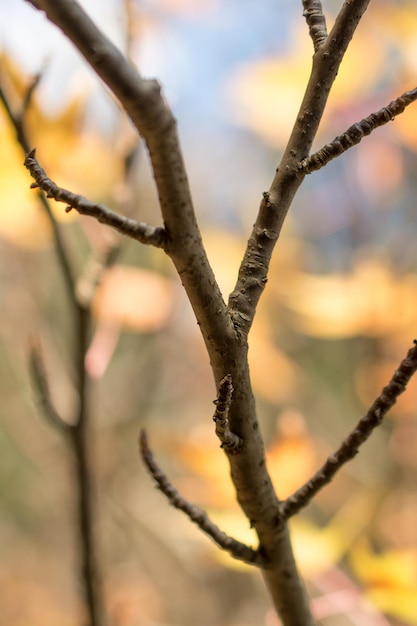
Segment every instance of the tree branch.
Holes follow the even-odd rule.
[[[46,173],[36,160],[35,153],[35,148],[25,158],[24,165],[29,171],[32,177],[36,182],[31,185],[32,188],[39,188],[46,193],[48,198],[52,198],[57,201],[67,204],[66,213],[74,208],[77,212],[83,215],[88,215],[128,236],[144,244],[164,248],[166,238],[166,234],[164,229],[160,227],[153,227],[146,224],[118,214],[112,211],[103,205],[94,203],[82,196],[73,193],[58,186],[48,177]]]
[[[26,0],[36,8],[45,11],[47,18],[62,30],[83,55],[85,59],[118,99],[145,141],[150,157],[166,231],[166,241],[164,249],[174,262],[201,328],[203,337],[210,352],[215,352],[219,344],[235,334],[221,293],[206,255],[196,219],[187,176],[176,128],[176,120],[161,94],[161,88],[157,81],[142,78],[134,66],[130,64],[108,38],[102,34],[82,8],[75,0]],[[219,374],[217,381],[225,374]]]
[[[350,148],[356,145],[366,136],[370,134],[377,128],[394,120],[396,116],[402,113],[406,107],[417,100],[417,88],[404,93],[385,107],[378,111],[371,114],[359,122],[352,125],[341,135],[312,155],[304,159],[300,162],[299,167],[306,175],[318,170],[325,166],[328,162],[344,153]]]
[[[389,383],[383,389],[366,414],[360,420],[353,431],[348,435],[336,452],[331,455],[317,473],[304,485],[280,505],[281,513],[285,518],[289,518],[308,504],[311,500],[323,487],[329,483],[340,468],[358,453],[358,449],[369,437],[375,428],[380,425],[386,414],[396,402],[399,395],[404,392],[409,381],[417,369],[417,342],[415,339],[414,345],[408,352],[393,375]]]
[[[216,526],[209,518],[206,512],[183,498],[173,486],[155,461],[153,454],[149,446],[146,433],[143,429],[140,434],[139,444],[141,456],[148,470],[157,484],[158,488],[168,499],[171,505],[185,513],[189,518],[193,522],[205,533],[210,536],[219,547],[228,552],[235,558],[249,564],[261,566],[264,564],[261,554],[257,551],[227,535]]]
[[[97,289],[101,282],[104,274],[109,268],[113,266],[122,249],[122,245],[120,241],[111,243],[92,255],[86,263],[84,270],[78,280],[76,289],[78,301],[86,307],[90,307]]]
[[[327,38],[314,54],[312,70],[295,124],[280,164],[269,191],[264,192],[256,221],[254,225],[240,269],[236,285],[229,297],[229,307],[236,330],[243,338],[247,336],[251,327],[257,304],[266,284],[270,260],[284,221],[292,201],[305,175],[299,168],[299,162],[307,157],[314,139],[331,89],[345,52],[359,22],[368,5],[370,0],[346,0],[343,5]]]
[[[51,424],[61,432],[67,434],[73,427],[63,419],[55,408],[51,396],[48,381],[41,354],[40,349],[32,342],[29,353],[29,364],[33,383],[36,388],[42,409],[42,413]]]
[[[279,168],[269,190],[265,192],[240,270],[236,286],[226,307],[205,254],[196,220],[173,116],[163,99],[157,82],[143,80],[114,47],[96,28],[74,0],[36,0],[35,4],[45,10],[49,19],[59,26],[79,49],[90,64],[120,100],[144,139],[148,148],[159,196],[167,237],[165,250],[172,259],[181,278],[205,340],[217,385],[229,373],[236,386],[227,418],[229,429],[245,443],[239,454],[228,456],[238,501],[258,534],[261,553],[265,560],[263,574],[277,610],[286,626],[310,626],[314,623],[307,597],[294,560],[287,524],[281,514],[278,500],[266,468],[263,442],[259,429],[247,362],[247,338],[258,302],[266,282],[270,259],[291,202],[305,175],[298,167],[300,162],[308,156],[332,85],[349,42],[370,0],[346,0],[329,35],[314,53],[312,72],[297,119]],[[306,7],[317,9],[318,5],[311,2]],[[316,28],[313,35],[318,40]]]
[[[58,261],[61,269],[68,297],[75,312],[78,307],[75,292],[75,280],[72,269],[62,236],[56,220],[51,209],[50,204],[47,199],[42,193],[38,193],[38,198],[46,214],[52,229]],[[41,78],[39,73],[31,83],[27,91],[19,114],[14,113],[7,97],[2,87],[0,85],[0,99],[4,106],[7,115],[15,131],[17,140],[26,155],[30,149],[25,126],[25,115],[33,97],[34,91]]]
[[[320,0],[303,0],[303,4],[304,10],[303,15],[306,19],[309,28],[310,36],[312,39],[315,52],[317,51],[326,40],[328,35],[327,32],[326,20],[323,11],[322,5]]]
[[[231,432],[228,418],[229,410],[231,405],[233,389],[232,382],[232,378],[230,374],[228,374],[220,381],[218,395],[217,399],[213,402],[216,404],[216,410],[213,419],[216,423],[216,427],[215,431],[221,443],[221,447],[229,454],[235,454],[239,453],[243,443],[241,439],[238,436]]]

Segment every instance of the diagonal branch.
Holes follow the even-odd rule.
[[[33,383],[36,388],[44,416],[51,424],[61,432],[68,433],[74,428],[62,418],[56,409],[51,398],[48,381],[44,365],[39,347],[32,343],[29,353],[29,358],[30,370],[32,377]]]
[[[105,246],[92,255],[86,263],[85,267],[77,282],[76,290],[78,301],[85,307],[91,307],[92,301],[98,287],[101,284],[103,276],[108,269],[113,266],[116,260],[120,254],[122,249],[122,242],[118,241],[114,241],[109,245]]]
[[[221,447],[229,454],[235,454],[239,453],[243,443],[242,439],[232,432],[231,433],[228,416],[232,400],[233,387],[231,374],[228,374],[220,381],[217,399],[213,402],[216,404],[216,410],[213,419],[216,425],[215,431],[221,443]]]
[[[148,470],[157,484],[158,488],[168,499],[171,505],[182,511],[204,532],[211,537],[220,548],[228,552],[235,558],[252,565],[262,566],[264,560],[259,552],[227,535],[216,526],[209,518],[206,512],[200,508],[184,499],[173,486],[155,461],[153,454],[149,446],[146,433],[143,429],[140,434],[139,444],[141,456]]]
[[[43,10],[50,21],[60,28],[78,49],[85,59],[118,99],[146,143],[150,158],[167,236],[165,251],[172,259],[179,274],[201,328],[208,349],[214,353],[219,342],[231,337],[234,331],[221,293],[204,249],[194,210],[188,179],[178,136],[176,120],[161,93],[161,87],[155,79],[144,79],[137,70],[96,26],[76,0],[25,0],[39,10]]]
[[[302,160],[299,165],[300,170],[306,174],[316,171],[327,165],[328,162],[344,153],[350,148],[360,143],[361,140],[372,132],[377,128],[388,123],[404,111],[406,107],[417,100],[417,88],[404,93],[385,107],[378,111],[371,114],[359,122],[351,126],[341,135],[312,155]]]
[[[152,245],[158,247],[164,248],[166,238],[166,234],[164,229],[160,227],[153,227],[146,224],[118,214],[112,211],[103,205],[94,203],[82,196],[59,187],[48,177],[46,173],[36,160],[35,153],[35,148],[26,157],[24,164],[29,171],[32,177],[36,182],[31,185],[32,188],[39,188],[47,194],[47,197],[67,204],[66,213],[74,208],[78,213],[96,218],[101,223],[105,224],[114,228],[121,233],[130,237],[144,244]]]
[[[229,297],[230,312],[237,332],[245,339],[248,334],[252,324],[256,308],[266,283],[271,256],[279,236],[286,216],[293,199],[304,178],[304,172],[299,169],[299,164],[309,153],[314,139],[332,86],[349,43],[368,5],[370,0],[345,0],[332,29],[325,41],[315,52],[311,74],[297,118],[279,167],[269,190],[264,192],[256,221],[254,225],[240,269],[236,285]]]
[[[313,42],[315,53],[326,40],[328,35],[327,32],[326,20],[323,11],[322,5],[320,0],[303,0],[303,4],[304,10],[303,15],[306,19],[309,30]]]
[[[36,386],[45,417],[64,434],[69,435],[69,444],[74,456],[78,504],[78,529],[81,563],[81,572],[91,626],[104,626],[104,615],[97,547],[93,531],[94,506],[92,494],[92,484],[87,445],[88,414],[87,407],[87,381],[84,362],[90,327],[90,310],[77,300],[75,281],[71,261],[65,246],[64,241],[48,200],[43,193],[39,192],[38,197],[45,211],[52,229],[55,242],[55,247],[68,296],[74,312],[74,328],[75,348],[73,357],[77,381],[77,389],[79,396],[79,405],[76,417],[71,425],[61,418],[52,401],[47,378],[39,350],[33,344],[30,354],[30,367],[33,381]],[[10,121],[15,130],[18,141],[26,155],[30,149],[25,126],[25,117],[41,75],[39,74],[30,84],[18,113],[14,112],[4,91],[0,86],[0,97]]]
[[[417,342],[415,339],[414,345],[408,352],[393,375],[389,383],[383,389],[366,414],[360,420],[353,431],[349,434],[335,453],[331,455],[317,473],[304,485],[280,505],[281,511],[285,518],[289,518],[307,505],[310,501],[323,487],[329,483],[340,468],[358,453],[358,449],[369,437],[375,428],[380,425],[386,414],[396,402],[399,395],[404,392],[409,381],[417,369]]]
[[[54,239],[56,251],[62,273],[68,296],[74,310],[77,311],[78,305],[75,294],[75,281],[71,265],[60,230],[52,211],[50,204],[44,194],[39,193],[38,198],[44,209],[51,227]],[[17,140],[26,155],[30,149],[25,126],[25,114],[30,104],[36,87],[42,75],[38,74],[31,83],[27,91],[19,115],[13,111],[5,92],[0,85],[0,100],[3,104],[7,115],[16,133]]]

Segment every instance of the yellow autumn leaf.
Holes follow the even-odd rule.
[[[284,499],[293,493],[313,475],[318,465],[317,447],[311,435],[308,431],[304,416],[294,409],[287,409],[280,414],[278,422],[278,431],[276,437],[269,443],[266,453],[269,472],[278,492],[280,498]]]
[[[299,274],[294,280],[292,288],[281,289],[281,299],[294,314],[291,322],[299,331],[313,336],[325,338],[345,338],[361,334],[375,337],[395,332],[405,327],[415,328],[417,305],[417,276],[411,275],[398,278],[380,261],[370,259],[358,261],[351,274],[317,275]]]
[[[386,589],[387,588],[373,588],[367,591],[365,595],[377,607],[383,612],[403,621],[411,626],[417,626],[417,585],[412,588],[406,588],[398,587]]]
[[[349,552],[353,543],[363,531],[373,514],[375,505],[375,497],[370,496],[368,490],[359,490],[347,499],[343,505],[324,527],[320,527],[300,516],[291,519],[291,528],[293,535],[296,557],[304,576],[310,578],[320,575],[340,562]]]
[[[165,13],[169,13],[178,14],[185,17],[201,17],[209,14],[218,8],[219,0],[157,0],[156,4],[158,8]]]
[[[176,479],[175,483],[180,492],[187,498],[206,508],[229,510],[237,508],[235,492],[232,481],[229,477],[229,466],[225,455],[220,448],[219,441],[215,434],[213,423],[209,422],[193,430],[192,435],[186,438],[182,437],[178,438],[171,434],[165,444],[171,450],[175,450],[175,457],[184,469],[184,476]]]
[[[366,596],[381,610],[386,613],[413,625],[417,625],[417,551],[410,549],[401,549],[388,550],[380,554],[375,553],[367,541],[363,539],[356,544],[349,557],[349,563],[355,575],[366,588]]]
[[[229,294],[233,289],[237,279],[238,271],[245,249],[247,241],[244,237],[235,234],[228,230],[212,228],[206,228],[203,233],[203,239],[209,260],[224,298],[227,300]]]
[[[276,404],[287,401],[293,397],[297,382],[297,370],[294,364],[288,356],[282,351],[276,347],[267,327],[265,321],[263,327],[260,323],[262,318],[258,318],[256,326],[252,330],[250,347],[248,356],[251,374],[251,378],[254,390],[258,396],[272,404]]]
[[[311,68],[311,42],[306,32],[305,24],[297,18],[292,27],[291,46],[286,55],[278,57],[269,57],[247,63],[237,68],[225,87],[226,98],[229,105],[228,116],[232,122],[248,129],[260,136],[266,143],[274,147],[284,145],[296,118]],[[358,32],[341,66],[338,77],[332,90],[326,114],[326,119],[340,106],[346,107],[363,93],[371,88],[370,77],[377,77],[387,54],[380,39],[376,38],[370,40],[369,34]],[[357,70],[363,65],[363,58],[367,58],[367,73]]]
[[[355,389],[358,397],[365,407],[370,406],[375,399],[380,393],[382,389],[390,380],[400,361],[404,356],[404,346],[407,346],[406,340],[411,346],[411,339],[415,336],[410,332],[408,337],[403,343],[397,357],[385,360],[381,357],[374,361],[366,358],[364,360],[355,371]],[[415,411],[417,404],[417,380],[414,376],[407,385],[407,393],[401,394],[396,403],[392,413],[389,414],[393,417],[398,416],[403,417],[407,415],[412,419],[415,415]]]
[[[41,106],[35,92],[25,118],[28,139],[33,147],[38,146],[38,159],[50,178],[60,186],[99,202],[106,198],[112,198],[121,174],[121,161],[115,157],[114,147],[97,133],[84,127],[84,114],[87,93],[79,93],[56,115],[47,115]],[[34,191],[29,189],[32,179],[23,166],[23,151],[16,141],[15,132],[4,110],[0,107],[0,183],[2,190],[2,200],[0,208],[0,235],[16,244],[31,248],[43,247],[50,242],[51,232],[48,221]],[[29,81],[6,56],[2,55],[1,60],[4,71],[8,97],[14,110],[19,112]],[[62,204],[51,201],[50,205],[56,219],[67,223],[77,218],[76,212],[66,213]]]
[[[173,281],[155,272],[141,268],[118,265],[106,271],[101,283],[96,292],[93,302],[93,312],[99,322],[120,328],[141,332],[152,332],[158,330],[167,324],[171,315],[175,299],[175,289]]]
[[[415,587],[417,595],[417,551],[401,549],[388,550],[380,554],[373,551],[369,543],[366,539],[360,539],[351,551],[349,561],[351,568],[359,580],[364,584],[371,586],[380,586],[386,588],[393,586]]]

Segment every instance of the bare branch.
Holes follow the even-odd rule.
[[[25,93],[20,112],[19,117],[23,122],[25,116],[32,102],[33,96],[41,80],[43,75],[42,70],[33,77]]]
[[[244,339],[248,334],[252,324],[257,304],[267,281],[268,268],[272,254],[291,203],[305,175],[298,165],[309,153],[314,139],[332,86],[349,43],[368,5],[370,0],[346,0],[339,13],[330,34],[314,54],[311,74],[299,112],[285,151],[269,191],[264,192],[256,221],[254,225],[240,269],[236,285],[229,297],[229,308],[236,330]]]
[[[309,30],[313,42],[315,53],[323,44],[327,38],[327,31],[326,20],[323,11],[322,5],[320,0],[303,0],[303,4],[304,10],[303,15],[306,19]]]
[[[68,433],[73,427],[63,419],[55,408],[51,398],[47,376],[39,346],[32,342],[29,353],[29,360],[31,376],[39,398],[43,414],[50,423],[61,432]]]
[[[61,29],[78,49],[90,65],[118,99],[145,141],[149,153],[159,197],[167,237],[163,248],[174,262],[202,330],[203,336],[212,353],[216,350],[215,343],[233,334],[233,328],[221,293],[204,249],[194,210],[186,171],[178,137],[176,121],[161,93],[160,85],[156,80],[144,79],[132,64],[128,62],[116,47],[96,26],[78,3],[73,0],[27,0],[36,8],[45,11],[47,18]]]
[[[93,502],[91,484],[91,474],[88,464],[86,438],[88,421],[86,407],[87,384],[84,363],[90,324],[90,311],[78,302],[72,267],[59,228],[48,201],[44,194],[39,192],[38,197],[49,219],[55,242],[55,246],[67,293],[74,311],[74,334],[75,338],[74,367],[77,377],[79,400],[78,415],[71,424],[64,421],[54,407],[50,394],[48,382],[39,349],[33,345],[30,352],[30,367],[34,383],[37,389],[45,416],[52,425],[68,435],[71,449],[74,455],[78,502],[78,530],[81,561],[81,577],[83,581],[91,626],[101,626],[105,625],[98,561],[98,556],[93,533]],[[25,127],[25,118],[27,110],[31,103],[35,89],[41,77],[40,73],[28,87],[19,113],[14,112],[4,91],[0,88],[0,97],[10,121],[15,130],[18,142],[26,154],[30,149]]]
[[[94,203],[81,196],[59,187],[48,177],[46,173],[36,160],[35,153],[35,148],[26,157],[24,164],[36,182],[31,185],[32,188],[39,188],[46,193],[48,198],[52,198],[57,201],[67,204],[66,213],[74,208],[78,213],[93,217],[101,223],[105,224],[114,228],[121,233],[130,237],[144,244],[151,245],[158,247],[163,248],[165,244],[166,238],[165,230],[161,227],[153,227],[141,222],[120,215],[112,211],[103,205]]]
[[[82,274],[78,280],[76,289],[78,301],[85,307],[90,306],[97,288],[100,284],[104,273],[114,264],[122,249],[122,241],[115,241],[96,253],[94,253],[87,263]]]
[[[50,204],[44,194],[38,193],[39,200],[46,214],[52,229],[55,245],[57,255],[69,299],[74,309],[77,310],[78,306],[75,294],[75,281],[72,268],[59,227],[51,209]],[[35,89],[42,77],[39,73],[31,83],[27,91],[19,114],[15,114],[4,91],[0,85],[0,99],[3,104],[10,122],[15,129],[17,140],[26,155],[30,149],[25,127],[25,114],[32,100]]]
[[[216,424],[215,432],[221,442],[221,446],[228,454],[235,454],[239,453],[243,443],[242,439],[233,433],[230,429],[228,416],[232,398],[233,388],[231,375],[228,374],[220,381],[217,399],[213,402],[216,404],[216,410],[213,419]]]
[[[171,505],[182,511],[204,532],[212,538],[217,545],[237,559],[252,565],[262,566],[263,560],[261,554],[257,551],[227,535],[222,531],[210,520],[205,511],[184,499],[173,486],[155,461],[153,454],[149,446],[146,432],[142,429],[139,440],[140,454],[147,468],[157,484],[158,488],[168,499]]]
[[[351,126],[341,135],[312,155],[306,158],[300,162],[299,167],[306,175],[325,166],[328,162],[344,153],[350,148],[358,144],[364,137],[368,135],[377,128],[394,120],[396,116],[402,113],[406,107],[417,100],[417,88],[404,93],[385,107],[378,111],[371,114],[359,122]]]
[[[380,425],[386,414],[396,402],[399,395],[404,392],[409,381],[417,369],[417,342],[415,339],[414,345],[408,352],[406,357],[402,361],[390,380],[368,411],[360,420],[353,431],[349,434],[335,453],[331,455],[317,473],[304,485],[280,505],[281,511],[285,518],[289,518],[307,505],[310,501],[323,487],[329,483],[340,468],[358,453],[358,449],[369,437],[375,428]]]

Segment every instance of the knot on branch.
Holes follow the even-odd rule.
[[[243,443],[240,437],[231,432],[228,417],[232,400],[233,388],[231,375],[227,374],[220,382],[217,399],[213,402],[216,406],[216,410],[213,417],[216,427],[215,432],[221,443],[221,447],[230,454],[235,454],[239,453]]]
[[[320,0],[303,0],[304,10],[303,15],[306,19],[315,52],[324,44],[327,38],[327,27],[325,18]]]

